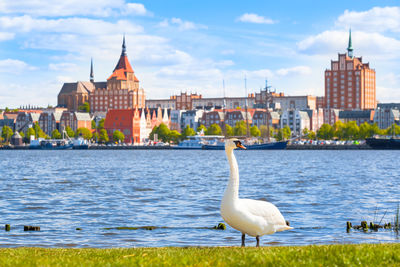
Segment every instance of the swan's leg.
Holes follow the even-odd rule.
[[[242,245],[240,246],[245,247],[245,235],[246,234],[242,233]]]
[[[259,241],[259,236],[256,236],[256,240],[257,242],[256,247],[259,247],[259,243],[260,239]]]

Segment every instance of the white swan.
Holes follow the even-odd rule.
[[[230,178],[222,200],[220,209],[221,215],[225,222],[233,228],[241,232],[242,234],[242,246],[245,246],[245,235],[256,237],[257,243],[256,247],[259,247],[259,237],[263,235],[272,234],[276,232],[293,229],[288,224],[276,206],[271,203],[263,201],[250,199],[240,199],[238,195],[239,185],[239,174],[238,165],[233,150],[238,147],[246,149],[245,148],[238,139],[230,139],[225,142],[225,150],[230,167]]]

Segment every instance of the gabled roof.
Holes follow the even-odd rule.
[[[91,118],[89,113],[79,112],[75,112],[75,115],[78,121],[91,121]]]
[[[75,92],[78,93],[86,93],[88,94],[92,92],[96,89],[106,88],[107,86],[106,82],[93,82],[95,83],[83,81],[77,81],[79,82],[71,83],[64,83],[62,88],[59,94],[67,94]]]

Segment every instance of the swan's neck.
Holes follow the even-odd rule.
[[[224,198],[234,199],[238,199],[239,181],[239,173],[237,161],[234,155],[233,150],[234,149],[226,149],[226,153],[227,157],[230,167],[230,178],[229,180],[228,185],[225,191]]]

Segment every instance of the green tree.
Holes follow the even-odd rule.
[[[316,138],[316,133],[313,131],[309,131],[308,134],[308,138],[311,140],[315,140]]]
[[[105,129],[101,129],[99,133],[99,141],[103,143],[105,143],[109,141],[109,138],[106,130]]]
[[[47,136],[42,130],[40,127],[38,122],[35,122],[33,126],[33,128],[35,132],[35,137],[38,138],[46,138]]]
[[[381,130],[377,124],[378,123],[375,123],[371,125],[369,129],[370,133],[369,131],[369,136],[372,137],[374,135],[380,135],[384,134],[383,131],[384,130]]]
[[[268,129],[267,125],[261,125],[259,129],[260,129],[261,135],[262,138],[266,138],[268,136],[267,132],[268,134]],[[273,127],[269,127],[270,133],[269,137],[270,135],[270,137],[274,136],[274,129]]]
[[[187,125],[182,132],[181,137],[182,139],[186,139],[187,137],[188,136],[192,136],[196,135],[196,134],[195,130],[188,125]]]
[[[220,126],[217,124],[215,123],[211,125],[210,126],[205,133],[207,135],[222,135],[222,130]]]
[[[181,135],[178,131],[174,130],[172,130],[171,132],[170,130],[169,137],[169,141],[170,139],[173,143],[177,144],[179,141],[181,137]]]
[[[282,130],[283,137],[285,140],[290,138],[291,136],[291,131],[289,126],[287,124]]]
[[[85,139],[88,140],[90,140],[92,137],[92,132],[88,129],[84,127],[80,127],[82,128],[78,128],[75,134],[76,137],[81,136]]]
[[[32,128],[28,128],[25,135],[24,142],[26,143],[30,143],[31,136],[35,136],[35,130]]]
[[[199,134],[203,129],[204,133],[207,131],[207,128],[203,125],[201,124],[196,130]]]
[[[94,132],[92,136],[92,140],[96,142],[98,142],[99,138],[99,134],[96,132]]]
[[[92,119],[91,124],[92,129],[96,129],[97,127],[95,120],[93,120]]]
[[[259,129],[255,124],[254,127],[253,125],[250,129],[250,132],[251,136],[258,137],[262,134],[261,133]]]
[[[400,135],[400,126],[395,124],[393,124],[385,130],[387,136],[388,135]]]
[[[68,125],[65,129],[66,132],[69,137],[71,138],[75,137],[75,133]]]
[[[345,125],[342,121],[338,120],[340,121],[335,122],[333,126],[334,132],[334,136],[338,138],[339,140],[343,140],[344,138],[344,129]]]
[[[348,121],[343,128],[343,138],[346,140],[357,140],[359,135],[359,127],[356,123],[355,121]]]
[[[13,130],[8,126],[4,126],[2,129],[1,137],[3,138],[4,142],[9,142],[11,139],[12,134],[13,136]]]
[[[25,136],[24,132],[20,131],[19,133],[22,139],[26,138],[25,137]]]
[[[161,123],[157,129],[158,139],[165,143],[168,143],[170,140],[170,135],[169,137],[170,132],[169,128],[163,123]]]
[[[98,124],[97,129],[102,130],[100,129],[104,129],[104,127],[105,119],[104,118],[100,120]]]
[[[234,135],[237,136],[246,136],[247,134],[247,127],[245,122],[243,121],[239,121],[237,122],[236,123],[234,129],[233,127]]]
[[[123,142],[125,140],[125,136],[124,135],[121,131],[117,130],[116,129],[113,133],[113,141],[119,143]]]
[[[331,125],[327,124],[322,124],[320,128],[317,132],[317,135],[318,139],[326,140],[330,140],[333,139],[335,131],[333,127]]]
[[[89,113],[90,111],[90,104],[88,102],[84,102],[86,103],[82,103],[84,104],[80,106],[78,108],[79,111]]]
[[[283,129],[278,129],[275,135],[274,134],[274,138],[278,141],[282,141],[284,138],[283,133]]]
[[[235,136],[234,135],[234,131],[232,127],[230,125],[226,124],[225,127],[227,137]]]
[[[51,136],[52,139],[61,139],[61,135],[59,131],[56,129],[52,131]]]
[[[158,132],[158,126],[154,126],[150,134],[149,135],[149,139],[155,141],[154,135],[157,134],[158,137],[157,130]]]

